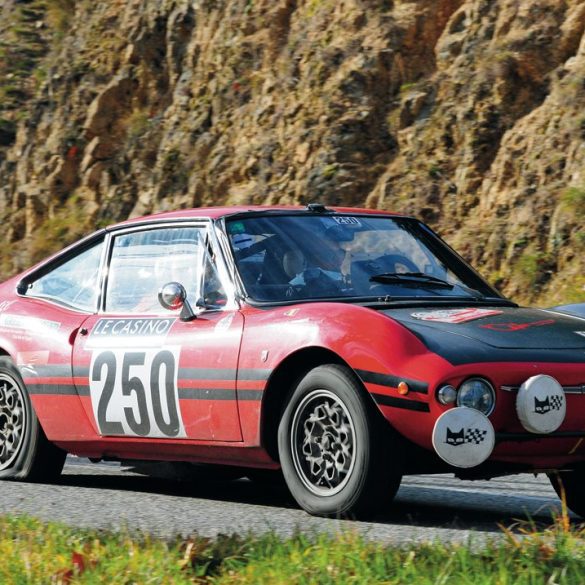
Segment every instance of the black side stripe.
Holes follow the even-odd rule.
[[[236,395],[238,400],[253,401],[260,401],[263,395],[263,391],[249,390],[238,390],[237,394],[235,389],[209,389],[187,388],[179,388],[179,399],[206,400],[236,400]]]
[[[238,396],[238,400],[249,401],[258,401],[262,400],[263,395],[263,391],[253,390],[238,390],[237,394]]]
[[[179,380],[235,380],[237,375],[238,380],[255,381],[266,381],[272,372],[272,369],[242,369],[238,371],[234,369],[194,368],[179,368],[178,374]]]
[[[32,376],[53,378],[55,377],[70,378],[72,374],[72,368],[68,365],[37,365],[31,366],[21,365],[19,367],[24,378]]]
[[[180,367],[178,371],[178,376],[179,380],[235,380],[236,374],[236,369],[218,368],[194,368]]]
[[[27,389],[31,395],[72,395],[90,396],[90,391],[89,386],[76,386],[72,384],[43,384],[27,383]],[[179,399],[206,400],[236,400],[236,389],[210,389],[188,388],[179,388]],[[260,401],[263,395],[263,391],[249,390],[240,390],[237,394],[238,400],[255,401]]]
[[[189,388],[179,388],[179,399],[206,400],[236,400],[236,393],[234,389],[211,389]]]
[[[430,412],[430,406],[426,403],[420,402],[401,398],[397,398],[379,394],[372,394],[377,403],[384,406],[388,406],[422,412]]]
[[[238,372],[238,380],[255,381],[263,381],[268,379],[272,373],[273,369],[253,369],[240,369]]]
[[[77,395],[78,392],[74,384],[41,384],[27,383],[26,385],[28,390],[31,395]],[[89,388],[87,393],[89,396]]]
[[[238,370],[227,368],[193,368],[181,367],[178,372],[179,379],[196,380],[236,380],[236,374],[239,380],[252,381],[263,381],[267,380],[272,372],[272,369],[251,368]],[[67,365],[41,365],[31,366],[23,365],[19,367],[23,376],[27,378],[34,377],[40,377],[53,378],[58,377],[67,378],[72,376],[72,369]],[[73,376],[84,378],[89,376],[89,366],[77,366],[73,368]]]
[[[374,372],[363,370],[355,370],[364,383],[371,383],[388,387],[397,388],[399,383],[403,381],[408,384],[410,391],[423,394],[428,394],[428,384],[425,382]]]

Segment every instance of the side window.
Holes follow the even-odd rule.
[[[203,270],[202,297],[205,305],[209,307],[221,307],[227,304],[227,296],[221,281],[215,264],[208,248],[204,251],[204,272]]]
[[[166,309],[162,308],[158,300],[158,292],[163,285],[172,281],[180,282],[186,289],[189,302],[194,306],[197,300],[201,297],[202,269],[206,247],[205,242],[206,228],[196,227],[169,227],[122,234],[114,238],[110,263],[106,296],[105,311],[115,313],[167,313]]]
[[[51,299],[77,309],[90,312],[95,311],[99,292],[99,273],[101,258],[103,250],[103,240],[61,264],[46,274],[31,283],[26,295],[31,297]]]

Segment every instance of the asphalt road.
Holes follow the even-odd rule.
[[[284,487],[264,487],[244,479],[230,482],[174,481],[147,477],[133,473],[117,464],[92,464],[86,460],[69,457],[59,484],[37,484],[0,481],[0,513],[28,514],[42,519],[55,520],[83,527],[140,530],[164,537],[195,534],[212,537],[218,534],[274,531],[287,537],[297,530],[334,532],[356,530],[368,538],[383,542],[402,543],[417,541],[466,541],[471,537],[475,543],[501,535],[499,524],[511,526],[519,519],[531,518],[543,526],[551,523],[551,512],[560,511],[558,499],[545,476],[521,475],[487,481],[465,482],[446,475],[406,477],[390,511],[371,522],[328,520],[311,517],[298,508]]]

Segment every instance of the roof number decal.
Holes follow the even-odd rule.
[[[333,216],[332,218],[336,223],[340,225],[357,226],[361,226],[361,222],[356,218],[355,217],[341,216]]]

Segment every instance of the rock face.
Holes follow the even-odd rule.
[[[585,300],[585,58],[585,0],[304,0],[111,0],[104,2],[61,0],[6,0],[1,11],[0,47],[26,25],[39,37],[28,76],[20,76],[18,104],[0,104],[0,207],[3,220],[3,274],[10,274],[76,237],[112,221],[164,209],[217,204],[290,203],[324,202],[394,210],[423,217],[500,289],[520,301],[549,303]],[[8,69],[0,54],[0,83],[4,84]]]

